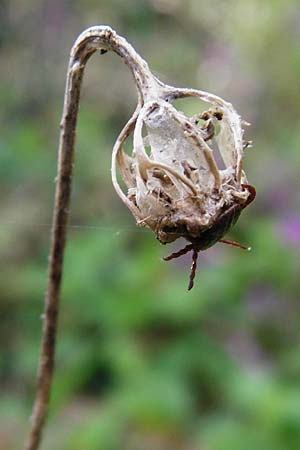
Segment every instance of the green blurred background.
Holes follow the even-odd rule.
[[[128,39],[149,63],[155,73],[170,84],[195,87],[213,92],[232,102],[244,119],[252,123],[245,136],[254,140],[254,148],[247,151],[245,165],[249,181],[257,187],[257,201],[246,210],[229,237],[251,245],[253,250],[249,253],[220,244],[200,255],[199,268],[194,290],[186,292],[190,257],[164,264],[160,257],[180,247],[181,242],[163,248],[149,231],[136,228],[133,219],[113,190],[110,179],[110,156],[114,139],[134,110],[136,93],[129,71],[120,59],[112,54],[93,56],[86,69],[77,134],[75,178],[65,267],[57,350],[57,363],[48,424],[42,449],[51,450],[300,450],[300,338],[299,331],[300,255],[299,140],[300,0],[241,1],[150,0],[1,0],[0,5],[0,127],[0,333],[1,339],[0,450],[19,449],[26,433],[33,400],[43,307],[59,128],[69,51],[76,36],[86,27],[99,23],[109,24]]]

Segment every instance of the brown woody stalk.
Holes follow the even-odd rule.
[[[61,125],[58,160],[58,168],[53,216],[52,233],[48,266],[48,276],[44,307],[42,338],[39,363],[36,394],[29,433],[24,450],[36,450],[41,442],[43,429],[47,416],[54,366],[56,337],[63,263],[70,203],[74,154],[75,134],[82,81],[85,66],[90,56],[97,50],[112,50],[122,57],[133,73],[139,92],[139,99],[142,95],[140,87],[144,84],[151,83],[152,79],[147,72],[147,65],[128,43],[114,32],[109,26],[96,26],[88,29],[79,36],[74,45],[71,52],[66,84],[65,97]]]

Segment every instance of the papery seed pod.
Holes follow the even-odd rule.
[[[140,85],[141,98],[135,114],[122,131],[114,147],[113,153],[112,170],[113,183],[117,192],[134,215],[139,226],[145,226],[153,230],[158,240],[164,245],[182,237],[191,243],[185,249],[166,258],[168,260],[193,250],[193,263],[189,288],[192,288],[198,252],[206,249],[219,241],[244,248],[244,246],[222,238],[237,220],[241,212],[255,197],[255,189],[248,184],[242,164],[244,150],[247,146],[243,140],[243,132],[241,119],[230,103],[212,94],[192,89],[182,89],[164,85],[153,76],[145,62],[147,83]],[[196,97],[210,104],[210,109],[189,118],[173,106],[171,101],[185,97]],[[130,155],[123,150],[124,141],[133,132],[133,148]],[[127,189],[127,195],[122,191],[117,180],[117,165]]]
[[[133,132],[133,148],[131,156],[123,152],[122,143],[118,140],[113,153],[118,163],[120,172],[128,190],[125,202],[136,217],[138,225],[151,228],[160,242],[164,244],[174,241],[181,236],[193,244],[186,247],[186,252],[194,249],[194,259],[199,250],[205,250],[220,240],[237,220],[243,208],[255,198],[255,189],[248,184],[242,165],[244,147],[242,138],[243,134],[240,118],[231,105],[217,97],[201,92],[201,98],[211,102],[212,108],[199,115],[197,121],[194,117],[187,117],[167,101],[159,98],[146,102],[136,114],[129,127]],[[114,172],[113,178],[118,194],[121,191]],[[215,132],[216,122],[219,126],[219,131]],[[189,91],[194,95],[197,95],[197,91]],[[181,91],[184,96],[189,92]],[[215,155],[219,156],[218,165]],[[124,200],[124,193],[120,196]]]

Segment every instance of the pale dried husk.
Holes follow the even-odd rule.
[[[211,108],[199,116],[187,117],[166,100],[158,99],[148,101],[138,110],[119,136],[113,151],[113,182],[118,193],[126,205],[131,209],[139,225],[151,228],[162,243],[170,242],[182,236],[193,241],[205,230],[209,229],[226,209],[236,204],[241,206],[247,202],[249,192],[241,187],[248,182],[242,169],[243,147],[243,135],[242,122],[232,105],[211,94],[194,91],[189,92],[201,93],[201,98],[211,103]],[[133,132],[133,148],[130,156],[123,151],[123,144],[131,132]],[[121,189],[116,176],[117,165],[127,189],[126,195]],[[216,127],[220,129],[216,135],[214,131]],[[218,164],[215,157],[219,158]]]

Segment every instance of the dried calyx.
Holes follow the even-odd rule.
[[[139,226],[145,226],[153,230],[158,240],[163,244],[170,243],[181,237],[190,242],[184,249],[164,259],[170,260],[192,250],[193,256],[189,290],[193,285],[198,253],[219,241],[242,247],[238,244],[222,238],[239,217],[240,213],[255,197],[255,189],[248,184],[242,165],[244,149],[251,143],[243,141],[243,132],[241,119],[231,104],[212,94],[198,90],[178,88],[162,84],[150,71],[146,62],[126,43],[129,47],[135,66],[131,68],[138,87],[139,101],[135,112],[120,134],[114,146],[112,160],[112,180],[117,193],[135,217]],[[191,117],[187,116],[173,106],[172,102],[177,99],[188,97],[197,98],[209,104],[207,110]],[[130,153],[125,152],[124,145],[130,134],[133,134],[133,147]],[[117,177],[117,167],[127,188],[126,194],[121,190]]]

